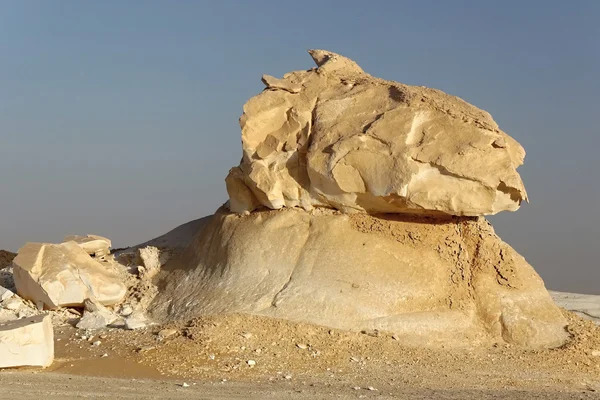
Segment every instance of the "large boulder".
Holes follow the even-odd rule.
[[[54,340],[52,323],[50,316],[46,314],[30,317],[8,322],[0,323],[0,368],[27,366],[31,366],[46,367],[52,364],[54,357]]]
[[[14,270],[14,279],[17,292],[21,297],[37,302],[42,302],[46,308],[51,309],[63,306],[83,306],[84,300],[92,297],[104,305],[112,305],[121,301],[126,293],[126,287],[122,280],[115,271],[111,270],[109,265],[104,265],[93,259],[89,255],[79,244],[73,241],[69,241],[61,244],[29,243],[19,250],[17,257],[13,260]]]
[[[159,284],[160,291],[152,306],[152,316],[157,320],[186,319],[202,315],[224,313],[247,313],[352,330],[376,329],[395,332],[404,342],[417,344],[442,343],[458,346],[504,342],[530,347],[549,347],[562,345],[567,338],[563,316],[550,297],[540,278],[525,260],[496,236],[491,226],[484,218],[411,216],[395,214],[373,216],[359,213],[347,215],[336,211],[317,209],[312,212],[287,208],[279,211],[256,211],[244,217],[221,209],[203,226],[187,249],[163,268]]]
[[[267,89],[246,103],[240,122],[242,133],[243,156],[240,166],[232,169],[226,180],[231,210],[238,213],[249,212],[261,206],[276,209],[286,206],[309,210],[316,206],[327,206],[347,212],[435,214],[440,213],[462,216],[490,215],[504,210],[515,211],[527,196],[516,168],[523,163],[525,152],[517,142],[500,129],[488,113],[458,98],[430,88],[410,86],[370,76],[351,60],[331,52],[313,50],[309,52],[319,68],[288,73],[281,80],[267,75],[262,77]]]

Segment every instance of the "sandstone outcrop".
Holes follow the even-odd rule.
[[[126,294],[126,287],[120,278],[108,265],[104,265],[93,259],[89,255],[79,244],[73,241],[69,241],[61,244],[29,243],[19,250],[17,257],[13,260],[15,285],[19,296],[34,302],[42,301],[46,309],[52,309],[65,306],[82,306],[85,299],[94,298],[104,305],[112,305],[121,301]]]
[[[239,216],[220,209],[201,230],[181,257],[167,265],[152,312],[155,319],[185,319],[200,315],[227,313],[248,313],[353,330],[376,329],[394,332],[406,343],[422,344],[439,343],[460,345],[503,341],[528,347],[549,347],[561,345],[566,339],[565,321],[544,287],[543,282],[527,262],[510,247],[499,239],[485,219],[448,217],[444,219],[397,215],[344,214],[322,210],[311,213],[296,209],[255,212],[247,216]]]
[[[352,60],[330,52],[312,49],[311,55],[318,67],[307,71],[294,71],[279,79],[266,75],[262,77],[267,89],[246,103],[240,122],[242,133],[243,156],[240,166],[232,169],[226,180],[230,210],[239,213],[248,212],[262,206],[272,209],[284,207],[299,207],[309,210],[316,206],[326,206],[346,212],[444,214],[471,216],[494,214],[503,210],[515,211],[527,196],[516,168],[523,163],[525,152],[515,140],[500,130],[488,113],[458,98],[434,89],[410,86],[369,76]]]
[[[51,318],[49,315],[39,315],[8,322],[0,323],[0,368],[4,368],[24,366],[31,366],[46,367],[52,364],[54,357],[54,339]]]

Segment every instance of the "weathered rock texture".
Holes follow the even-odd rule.
[[[163,267],[158,295],[153,304],[153,317],[160,320],[189,318],[200,315],[236,312],[261,315],[351,330],[376,329],[396,332],[405,342],[418,344],[439,342],[457,345],[469,345],[502,341],[529,347],[558,346],[566,340],[565,321],[545,289],[542,281],[528,263],[509,246],[501,241],[485,219],[458,217],[431,218],[393,214],[376,216],[357,214],[346,215],[336,211],[315,210],[311,213],[298,209],[286,209],[278,211],[260,211],[243,217],[220,209],[201,229],[186,251]]]
[[[239,213],[251,211],[261,206],[276,209],[283,207],[301,207],[308,210],[315,206],[328,206],[347,212],[445,214],[471,216],[491,214],[506,210],[515,211],[527,196],[516,168],[523,163],[525,152],[515,140],[500,130],[488,113],[458,98],[434,89],[409,86],[372,77],[351,60],[330,52],[312,49],[311,55],[319,68],[288,73],[280,80],[265,74],[263,81],[268,88],[245,104],[240,123],[242,131],[243,157],[240,166],[232,169],[226,179],[230,210]]]
[[[60,244],[28,243],[19,250],[17,257],[13,260],[14,270],[14,279],[17,292],[23,298],[37,302],[42,301],[47,309],[52,309],[63,306],[82,306],[85,299],[93,298],[105,305],[113,305],[122,300],[126,292],[126,287],[117,274],[110,270],[108,265],[103,265],[90,257],[86,251],[78,243],[71,241]]]
[[[105,256],[110,253],[110,248],[112,244],[111,240],[107,238],[101,236],[88,234],[89,235],[83,236],[74,235],[65,237],[64,242],[74,241],[84,250],[89,254],[97,257],[101,257]]]
[[[49,315],[40,315],[9,322],[0,323],[0,368],[16,367],[23,366],[33,366],[46,367],[52,364],[54,357],[54,339],[51,318]]]

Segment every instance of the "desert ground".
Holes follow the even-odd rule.
[[[78,330],[68,324],[55,328],[56,359],[51,367],[43,371],[32,369],[12,369],[0,371],[1,399],[74,398],[102,398],[125,399],[139,398],[296,399],[342,398],[481,399],[600,399],[600,326],[566,310],[572,342],[560,349],[527,351],[500,345],[489,348],[419,349],[405,346],[386,332],[347,332],[306,324],[298,324],[254,316],[238,315],[206,317],[183,322],[149,326],[140,330],[130,331],[114,328],[95,332]]]

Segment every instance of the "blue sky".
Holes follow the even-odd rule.
[[[275,76],[313,66],[307,48],[324,48],[350,57],[373,75],[410,84],[434,87],[460,97],[490,112],[503,130],[521,142],[529,154],[520,170],[532,202],[516,213],[505,213],[491,218],[499,234],[529,260],[551,288],[600,294],[600,268],[596,251],[600,239],[599,131],[595,119],[600,111],[600,2],[594,1],[419,1],[78,1],[0,0],[0,247],[15,250],[28,241],[57,241],[72,233],[98,233],[112,238],[116,247],[135,244],[158,235],[182,223],[211,213],[227,199],[223,179],[241,155],[238,120],[243,103],[262,89],[260,78],[264,72]]]

